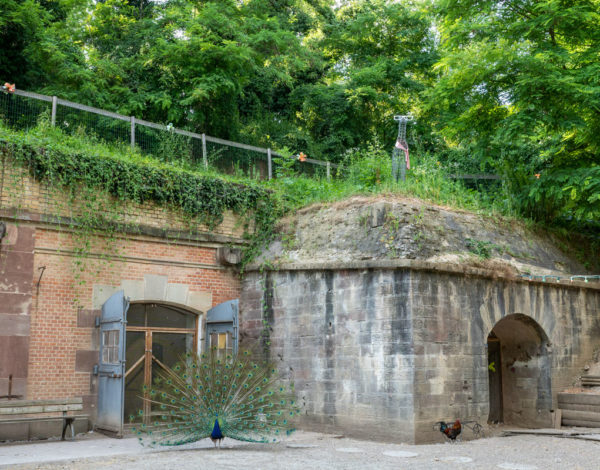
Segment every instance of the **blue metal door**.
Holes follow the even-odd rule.
[[[96,428],[114,433],[118,437],[122,437],[123,429],[124,386],[125,364],[125,338],[126,316],[129,303],[122,290],[111,296],[103,305],[100,320],[100,354],[98,372],[98,412]]]
[[[238,322],[239,300],[235,299],[220,304],[209,310],[208,309],[206,320],[206,332],[205,351],[212,347],[229,351],[236,354],[238,345]]]

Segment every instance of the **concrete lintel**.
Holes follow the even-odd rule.
[[[120,287],[114,286],[104,285],[98,284],[94,284],[92,291],[92,309],[101,309],[104,303],[115,293],[120,290]]]
[[[149,274],[145,274],[144,277],[145,286],[144,291],[144,300],[165,300],[167,291],[168,276]]]
[[[167,301],[176,303],[185,305],[188,297],[189,287],[187,284],[167,283],[166,299]]]
[[[144,300],[145,290],[145,284],[143,280],[121,280],[121,288],[123,289],[125,297],[128,297],[130,301]]]
[[[487,278],[498,279],[516,282],[542,285],[551,287],[582,288],[596,290],[600,290],[600,283],[587,283],[583,281],[572,281],[568,279],[563,279],[556,282],[547,282],[535,279],[526,279],[504,274],[494,270],[449,263],[431,262],[419,260],[402,259],[394,260],[363,260],[347,262],[343,261],[287,263],[275,263],[271,266],[254,263],[245,268],[246,272],[271,271],[325,271],[332,270],[337,271],[375,269],[388,270],[403,269],[417,271],[426,271],[456,274]],[[572,276],[565,273],[564,278]]]
[[[212,292],[208,291],[201,292],[190,292],[186,304],[190,307],[205,313],[212,307]]]

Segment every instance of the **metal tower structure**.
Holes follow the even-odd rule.
[[[392,176],[394,181],[397,182],[400,178],[403,182],[406,177],[406,170],[410,168],[409,151],[408,144],[406,140],[406,131],[407,123],[415,120],[410,113],[406,115],[395,115],[393,120],[398,121],[398,133],[396,142],[392,154]],[[401,158],[403,154],[405,158]]]

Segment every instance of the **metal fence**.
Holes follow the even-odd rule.
[[[15,89],[14,93],[0,93],[0,118],[10,127],[24,129],[35,127],[43,117],[49,120],[50,124],[69,134],[77,134],[109,144],[113,143],[124,144],[161,160],[169,162],[177,161],[193,168],[216,171],[220,173],[241,175],[257,179],[273,179],[289,164],[296,173],[305,176],[331,178],[333,170],[337,169],[338,165],[323,161],[307,158],[302,162],[295,158],[290,158],[270,149],[231,141],[151,122],[72,102],[58,98]]]

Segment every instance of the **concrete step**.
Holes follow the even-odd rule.
[[[582,376],[581,380],[583,386],[600,386],[600,376],[594,375],[584,375],[586,376]]]
[[[576,404],[591,405],[595,405],[600,407],[600,394],[584,393],[558,393],[558,400],[559,408],[564,408],[560,405],[565,404]]]
[[[558,407],[561,412],[561,424],[564,426],[572,426],[600,428],[600,394],[582,393],[558,393]]]

